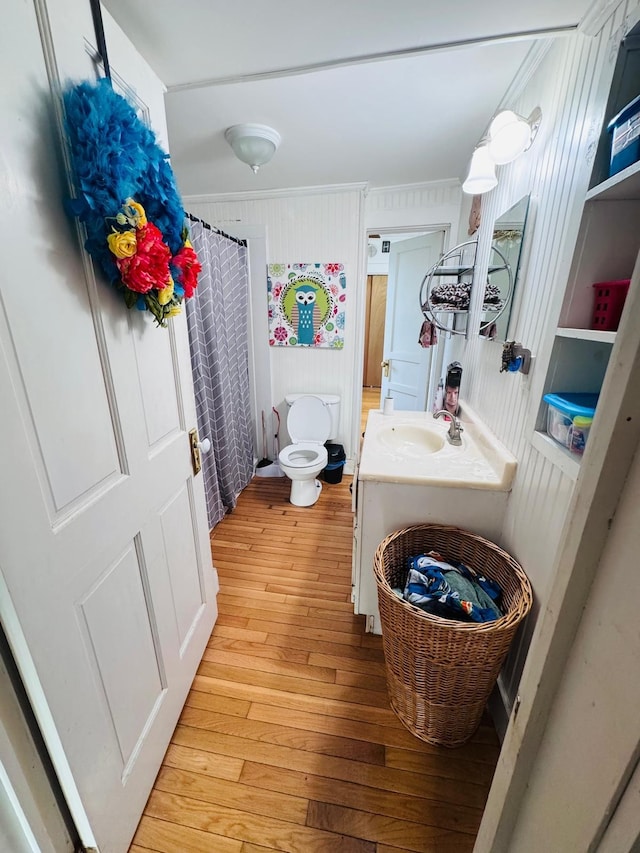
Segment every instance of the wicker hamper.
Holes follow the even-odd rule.
[[[450,525],[422,524],[399,530],[386,537],[377,548],[374,560],[389,694],[392,707],[405,726],[420,739],[432,743],[452,747],[466,742],[478,727],[486,702],[495,683],[518,625],[530,610],[532,599],[531,584],[519,564],[495,544],[475,534]],[[407,557],[435,550],[447,558],[460,561],[500,584],[504,594],[500,602],[504,617],[489,623],[468,623],[434,616],[397,597],[391,589],[404,586],[407,574]]]

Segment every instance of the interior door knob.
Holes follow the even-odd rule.
[[[383,376],[387,378],[389,377],[390,369],[389,370],[390,366],[389,360],[384,360],[381,362],[381,366],[383,370]]]
[[[205,454],[210,452],[211,448],[211,441],[207,438],[203,438],[197,445],[200,451]]]

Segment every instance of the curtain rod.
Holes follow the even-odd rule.
[[[185,212],[186,217],[193,222],[198,222],[205,228],[241,246],[246,247],[247,243],[246,239],[241,239],[233,236],[216,227],[215,227],[198,217],[186,211]]]

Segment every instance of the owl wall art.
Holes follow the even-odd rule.
[[[302,346],[341,349],[344,345],[346,282],[343,263],[275,263],[268,265],[267,275],[269,324],[269,342],[271,346]]]

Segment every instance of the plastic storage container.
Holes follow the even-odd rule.
[[[617,114],[609,123],[607,128],[612,134],[609,175],[611,176],[623,170],[640,159],[640,96],[638,96]]]
[[[630,279],[619,280],[596,283],[593,286],[595,292],[594,305],[591,328],[595,330],[606,331],[617,331],[630,283]]]
[[[578,393],[552,393],[544,395],[543,400],[548,404],[547,421],[547,432],[553,439],[566,448],[571,449],[574,432],[574,423],[575,419],[583,418],[592,420],[597,406],[598,394]],[[574,452],[579,453],[583,452],[588,434],[588,429],[581,448],[579,450],[580,442],[576,435],[576,448]],[[587,425],[583,424],[583,431]]]
[[[592,418],[581,416],[575,416],[569,431],[569,449],[574,453],[578,455],[582,455],[584,451],[588,437],[592,422]]]
[[[336,484],[341,482],[346,456],[343,445],[326,442],[325,445],[327,452],[328,460],[327,465],[323,471],[322,476],[326,483]]]

